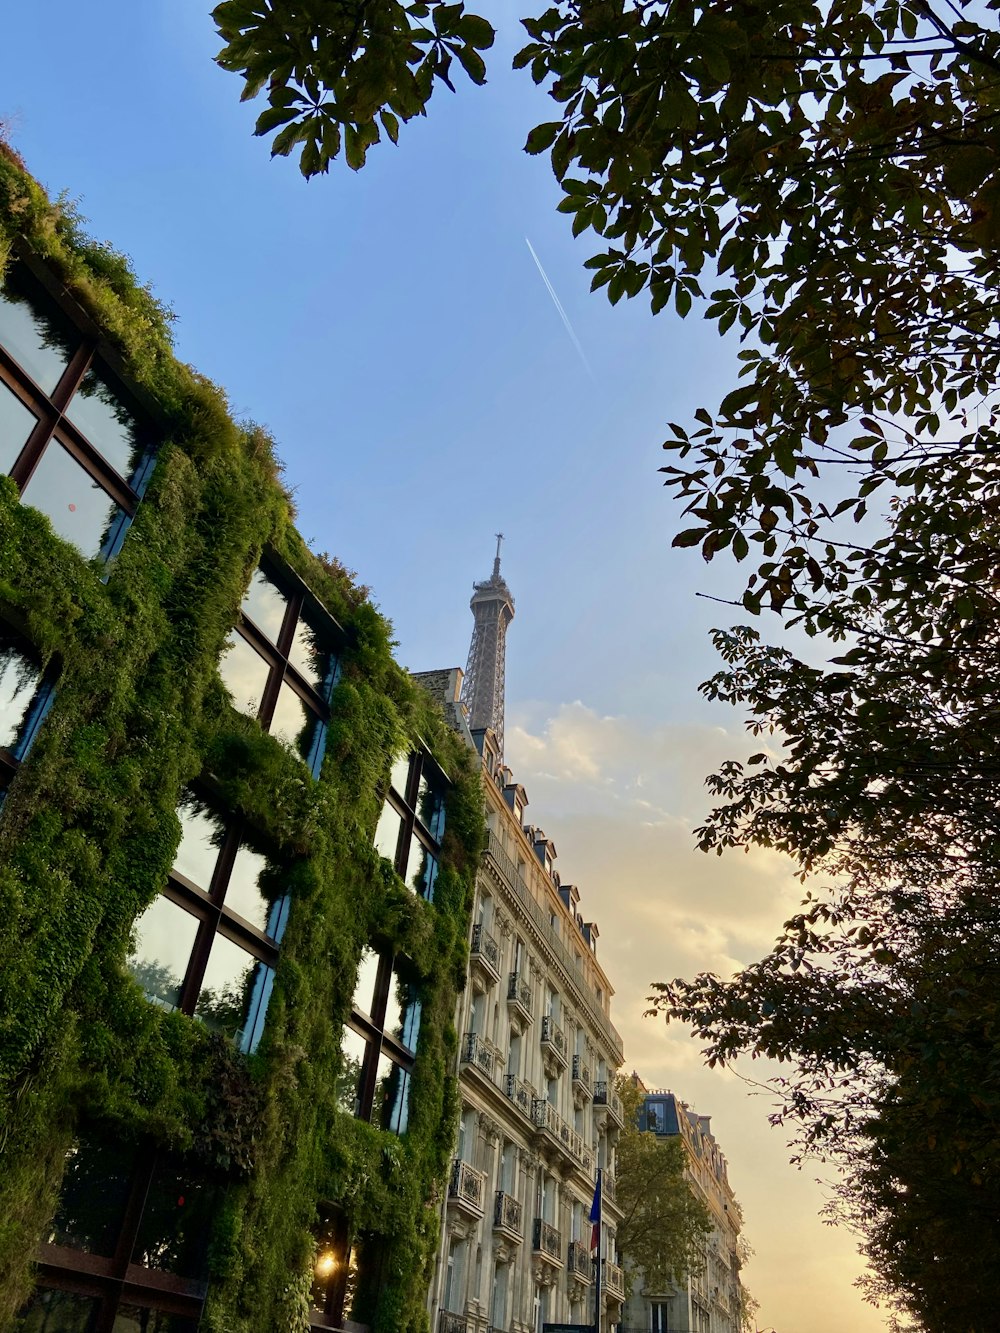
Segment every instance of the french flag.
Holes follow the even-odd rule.
[[[597,1180],[592,1204],[588,1219],[592,1222],[591,1252],[593,1256],[597,1255],[600,1242],[602,1203],[602,1169],[598,1168]]]

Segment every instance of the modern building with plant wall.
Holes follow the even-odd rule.
[[[267,436],[233,422],[220,393],[173,357],[165,314],[116,253],[90,241],[44,194],[12,153],[0,151],[0,1279],[0,1329],[37,1333],[262,1333],[361,1326],[375,1333],[423,1331],[439,1227],[435,1202],[447,1188],[458,1116],[456,1000],[466,980],[467,940],[484,827],[479,762],[390,655],[390,628],[336,561],[314,557],[298,535]]]

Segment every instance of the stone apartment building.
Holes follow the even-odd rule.
[[[739,1244],[743,1215],[728,1180],[726,1160],[712,1132],[709,1117],[695,1113],[671,1091],[655,1090],[646,1092],[640,1111],[640,1127],[663,1137],[681,1137],[686,1157],[686,1177],[696,1196],[709,1211],[713,1229],[703,1244],[701,1271],[690,1275],[683,1289],[666,1292],[647,1291],[637,1273],[623,1320],[624,1333],[738,1333],[742,1326],[742,1297]]]
[[[434,1333],[539,1333],[546,1322],[592,1323],[595,1298],[589,1215],[599,1166],[604,1170],[602,1329],[619,1322],[624,1290],[622,1269],[616,1261],[615,1145],[622,1125],[622,1108],[613,1083],[622,1059],[622,1042],[608,1015],[612,989],[597,957],[598,929],[581,915],[579,889],[560,880],[554,842],[527,817],[528,796],[502,759],[505,628],[513,615],[513,600],[499,572],[499,547],[491,579],[476,585],[472,605],[475,622],[460,711],[472,725],[469,737],[482,758],[488,839],[476,882],[471,941],[470,983],[458,1004],[461,1120],[447,1195],[443,1202],[438,1267],[429,1298]],[[453,672],[449,691],[454,707],[461,673]]]

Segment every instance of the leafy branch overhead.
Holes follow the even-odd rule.
[[[400,124],[424,113],[438,80],[454,92],[453,74],[455,61],[475,84],[486,83],[486,68],[481,52],[492,45],[495,31],[485,19],[466,11],[463,3],[445,4],[438,0],[402,5],[396,0],[314,0],[310,3],[270,3],[266,0],[224,0],[212,13],[225,45],[217,58],[223,68],[244,75],[243,100],[252,99],[266,89],[268,106],[256,120],[256,135],[273,135],[271,155],[287,156],[298,147],[301,172],[308,178],[325,172],[342,151],[348,166],[356,171],[364,165],[367,151],[385,135],[396,144]]]

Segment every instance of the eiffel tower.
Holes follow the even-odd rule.
[[[472,731],[488,727],[494,730],[502,757],[504,735],[505,641],[507,628],[514,615],[514,600],[500,573],[500,550],[503,534],[498,532],[496,553],[491,578],[473,585],[475,591],[469,605],[475,618],[461,699],[468,709],[468,725]]]

